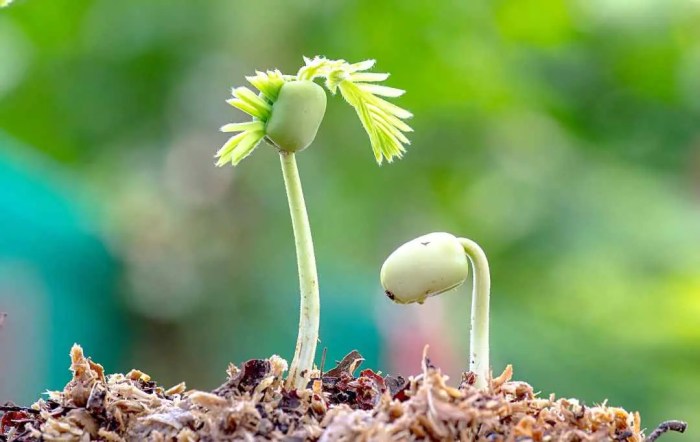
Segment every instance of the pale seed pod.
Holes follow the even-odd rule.
[[[394,251],[386,260],[382,266],[380,276],[382,285],[388,297],[395,302],[403,304],[418,302],[422,303],[427,297],[439,294],[454,288],[464,283],[469,273],[469,262],[463,246],[455,236],[444,232],[435,232],[414,239],[404,244]]]
[[[281,88],[277,99],[273,105],[271,115],[266,127],[266,135],[281,151],[290,152],[298,152],[309,146],[313,141],[324,116],[326,107],[326,94],[322,87],[311,81],[303,80],[286,82]]]

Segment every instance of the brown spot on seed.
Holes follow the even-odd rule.
[[[395,296],[391,291],[387,290],[386,289],[385,293],[388,298],[392,300],[395,300]]]

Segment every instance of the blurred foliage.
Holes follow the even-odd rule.
[[[55,369],[66,365],[65,348],[77,340],[89,347],[95,347],[95,356],[111,366],[123,358],[124,343],[129,341],[128,327],[123,326],[127,319],[114,290],[119,268],[105,248],[102,240],[82,213],[65,180],[56,177],[56,171],[46,165],[39,156],[27,152],[24,159],[6,155],[6,151],[17,151],[21,146],[11,146],[0,132],[0,189],[7,189],[0,193],[0,312],[9,314],[9,325],[0,324],[0,399],[21,397],[31,391],[34,396],[38,387],[65,384],[65,371]]]
[[[124,262],[120,297],[136,318],[132,357],[114,370],[138,366],[166,383],[187,379],[192,386],[211,387],[221,379],[226,362],[278,353],[290,358],[296,334],[297,287],[291,229],[275,151],[265,147],[239,168],[213,168],[213,154],[226,138],[216,130],[235,114],[224,102],[230,90],[258,67],[292,71],[304,56],[322,55],[354,61],[376,57],[379,72],[392,72],[391,85],[409,91],[399,102],[414,113],[412,145],[403,161],[377,168],[364,134],[351,109],[332,101],[315,145],[299,157],[319,263],[322,295],[322,339],[330,361],[355,347],[367,353],[370,365],[392,369],[377,357],[391,353],[392,343],[379,344],[376,329],[385,330],[417,315],[382,298],[376,275],[383,259],[397,245],[417,235],[442,229],[477,240],[489,255],[493,274],[493,344],[494,370],[513,362],[517,375],[544,391],[640,409],[647,428],[666,418],[689,419],[692,433],[700,423],[700,252],[700,3],[696,0],[552,0],[443,2],[440,6],[418,1],[207,1],[18,0],[0,12],[0,129],[41,153],[82,184],[79,198],[87,199],[112,253]],[[430,302],[447,304],[448,317],[433,319],[466,365],[468,289]]]

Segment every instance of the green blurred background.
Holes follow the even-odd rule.
[[[32,402],[45,388],[60,388],[68,379],[68,349],[76,340],[111,372],[138,367],[166,385],[186,380],[191,388],[212,388],[223,380],[226,363],[278,353],[290,359],[296,337],[297,279],[291,228],[276,152],[265,145],[238,168],[214,168],[213,154],[227,138],[217,128],[244,117],[223,101],[256,69],[276,68],[294,74],[305,56],[378,60],[376,71],[393,73],[388,84],[409,91],[396,102],[414,112],[412,144],[404,160],[377,168],[359,120],[339,96],[332,99],[315,145],[298,157],[317,250],[322,293],[321,348],[328,347],[328,364],[355,347],[367,356],[367,366],[393,372],[416,373],[423,344],[430,343],[432,357],[455,379],[467,362],[469,288],[414,307],[394,306],[381,294],[377,272],[385,256],[403,241],[440,229],[477,240],[486,251],[492,266],[492,361],[495,372],[512,362],[516,376],[543,391],[640,410],[646,428],[672,417],[690,421],[690,441],[700,424],[700,2],[696,0],[353,1],[18,0],[0,12],[0,308],[9,314],[0,333],[0,401]]]

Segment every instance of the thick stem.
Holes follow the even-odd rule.
[[[486,388],[490,374],[489,351],[489,313],[490,291],[490,275],[488,262],[485,254],[478,244],[466,238],[458,238],[472,264],[473,272],[473,285],[471,315],[470,354],[470,371],[476,374],[475,386],[480,389]]]
[[[314,251],[309,222],[294,153],[280,151],[281,163],[294,233],[301,295],[299,329],[295,352],[290,368],[286,384],[287,389],[300,389],[306,386],[314,361],[318,339],[320,310],[318,281]]]

